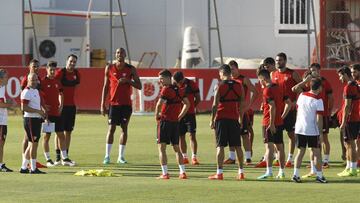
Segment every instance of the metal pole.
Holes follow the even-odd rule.
[[[36,54],[38,61],[39,59],[39,55],[37,39],[35,28],[34,20],[32,11],[32,7],[31,0],[29,0],[29,7],[31,19],[33,28],[34,41],[36,49],[35,48],[36,52]]]
[[[122,9],[121,5],[120,0],[118,0],[119,9],[120,15],[122,26],[124,37],[126,47],[127,51],[127,55],[129,60],[129,64],[131,65],[131,60],[129,48],[128,43],[127,36],[126,32],[125,25],[122,13]]]
[[[112,14],[113,10],[113,4],[112,0],[108,0],[110,1],[110,63],[113,63],[113,57],[112,48],[113,50],[112,46],[113,40],[112,40],[113,24],[113,12]]]
[[[25,61],[25,17],[24,12],[25,8],[24,1],[22,1],[22,66],[26,66]]]
[[[319,47],[318,42],[319,44],[318,40],[317,36],[318,36],[316,23],[315,14],[314,2],[315,1],[311,0],[312,11],[314,28],[315,34],[316,51],[317,60],[320,65],[320,56]]]
[[[209,67],[211,67],[211,8],[209,7],[211,7],[210,3],[211,5],[211,0],[208,0],[208,59]]]
[[[85,48],[86,54],[86,62],[85,66],[90,67],[90,49],[91,51],[90,42],[90,20],[91,16],[90,15],[92,4],[92,0],[90,0],[88,6],[87,14],[86,19],[86,44]]]
[[[308,66],[309,66],[311,62],[309,61],[311,61],[310,56],[311,58],[310,51],[310,31],[311,33],[310,26],[310,0],[307,0],[306,3],[306,7],[307,13],[306,11],[307,17],[307,40],[308,44],[307,42],[308,58]]]
[[[216,27],[218,34],[218,39],[219,49],[221,61],[221,65],[225,64],[224,63],[223,60],[222,49],[221,42],[220,33],[218,20],[217,9],[216,4],[216,0],[213,1],[215,13],[216,23]]]

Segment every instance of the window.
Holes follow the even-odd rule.
[[[307,34],[307,14],[306,10],[307,6],[306,4],[309,0],[275,0],[275,31],[277,35],[290,34]]]

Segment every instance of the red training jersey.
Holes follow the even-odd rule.
[[[347,122],[359,122],[360,120],[360,111],[359,107],[360,103],[360,88],[358,84],[354,81],[350,81],[344,86],[343,93],[343,100],[341,108],[338,114],[338,118],[340,123],[342,123],[342,118],[345,105],[345,99],[351,99],[351,103],[350,114],[347,119]]]
[[[160,98],[166,101],[163,103],[161,111],[161,116],[160,120],[167,121],[178,121],[178,117],[181,111],[183,98],[186,97],[184,89],[182,89],[175,85],[168,85],[170,86],[166,86],[162,87],[160,94]]]
[[[21,90],[24,90],[27,86],[28,81],[27,77],[28,79],[28,74],[24,76],[23,77],[20,84]],[[39,76],[40,75],[36,75],[38,76],[39,83],[37,87],[37,89],[40,89],[41,80]]]
[[[283,92],[283,95],[287,95],[290,99],[292,102],[296,101],[297,94],[291,90],[293,86],[294,86],[298,83],[294,80],[293,76],[294,70],[292,70],[288,68],[285,68],[287,69],[283,72],[281,72],[278,70],[272,72],[272,82],[278,84],[278,85]]]
[[[238,82],[234,80],[224,80],[219,83],[218,88],[218,93],[220,97],[220,99],[219,103],[217,107],[216,118],[216,120],[225,119],[231,119],[235,120],[239,119],[239,102],[243,89],[242,85]]]
[[[276,110],[275,113],[275,120],[274,122],[275,126],[281,126],[283,123],[281,116],[283,112],[284,108],[284,102],[287,98],[287,96],[284,96],[280,88],[277,84],[272,84],[263,88],[263,118],[262,125],[265,126],[269,126],[270,124],[270,107],[269,103],[274,100]]]
[[[121,84],[118,82],[120,78],[125,78],[129,80],[131,80],[133,76],[132,73],[132,68],[134,67],[128,64],[125,64],[125,67],[121,68],[122,69],[117,68],[115,64],[111,64],[109,67],[108,71],[109,87],[110,87],[109,91],[110,95],[109,100],[110,105],[126,105],[131,106],[132,104],[131,99],[132,89],[130,84],[129,83]]]
[[[186,94],[188,99],[190,103],[190,106],[187,112],[187,114],[195,114],[195,95],[199,93],[199,88],[197,84],[192,80],[185,78],[184,81],[180,87],[182,89],[184,89],[185,93]]]
[[[79,71],[75,69],[71,72],[68,71],[64,68],[60,69],[58,69],[55,74],[55,79],[59,80],[61,84],[63,89],[64,99],[64,106],[75,106],[75,92],[76,86],[80,84],[80,73]]]
[[[47,114],[51,116],[60,116],[59,107],[60,104],[59,99],[59,94],[64,91],[63,90],[62,87],[60,83],[61,82],[56,79],[51,79],[47,77],[46,77],[42,79],[41,84],[42,84],[41,89],[42,95],[43,93],[44,101],[45,105],[49,106],[49,110],[48,110]]]

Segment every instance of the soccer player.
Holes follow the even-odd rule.
[[[25,152],[25,156],[23,158],[22,165],[19,173],[30,173],[27,167],[30,161],[31,170],[30,174],[43,174],[46,172],[41,171],[36,167],[36,163],[38,142],[40,138],[41,134],[41,128],[42,118],[46,118],[46,110],[41,107],[41,101],[39,92],[36,88],[38,84],[38,76],[34,73],[30,73],[28,76],[28,84],[26,88],[22,91],[21,96],[21,110],[24,111],[24,127],[26,134],[28,138],[28,146]]]
[[[279,158],[280,164],[279,174],[275,177],[282,180],[285,176],[284,170],[285,166],[285,157],[283,141],[283,131],[282,127],[283,123],[283,120],[287,115],[290,109],[291,102],[281,89],[277,84],[272,83],[270,76],[270,72],[264,69],[257,72],[260,84],[264,87],[263,92],[263,119],[262,123],[263,127],[263,136],[266,150],[265,157],[267,166],[266,173],[258,178],[260,180],[268,179],[273,177],[273,173],[272,169],[274,150],[274,144]]]
[[[126,142],[127,144],[128,130],[128,126],[132,112],[132,107],[131,98],[132,87],[141,90],[142,86],[136,70],[133,66],[125,62],[126,53],[123,48],[117,49],[115,54],[116,62],[107,66],[105,69],[104,85],[103,86],[101,102],[101,112],[104,117],[106,114],[106,104],[105,100],[109,92],[110,95],[109,102],[110,107],[108,115],[109,119],[108,126],[109,124],[106,141],[106,151],[104,160],[102,164],[110,164],[110,155],[114,137],[115,130],[117,125],[120,125],[122,131],[120,135],[119,153],[117,163],[125,164],[127,162],[124,157]]]
[[[157,122],[157,141],[159,153],[159,158],[161,166],[162,173],[157,179],[168,179],[170,178],[168,173],[167,164],[166,146],[171,143],[176,154],[176,158],[179,166],[180,172],[179,179],[188,179],[185,170],[185,166],[183,162],[183,157],[180,150],[179,145],[179,122],[186,114],[190,106],[190,103],[185,94],[185,90],[180,88],[176,85],[171,85],[171,79],[172,75],[170,71],[166,69],[159,72],[159,82],[162,87],[159,100],[157,102],[155,110],[155,118]]]
[[[29,73],[33,73],[35,73],[37,76],[39,81],[36,88],[39,90],[41,86],[39,73],[40,65],[39,61],[36,59],[32,59],[29,63],[28,69],[29,67],[29,72],[28,74],[24,75],[22,79],[20,84],[21,90],[23,90],[27,87],[28,81],[27,82],[28,77],[27,77]],[[28,146],[28,142],[27,135],[24,135],[22,146],[22,154],[24,157],[25,153],[25,152]],[[41,164],[42,163],[37,162],[37,168],[46,168],[46,166]]]
[[[269,71],[270,73],[270,74],[275,71],[276,71],[275,61],[274,58],[270,57],[268,57],[264,59],[263,62],[258,69],[258,71],[259,71],[264,69]],[[265,168],[267,166],[265,156],[265,154],[261,159],[255,166],[257,168]],[[277,154],[276,149],[275,147],[275,152],[273,153]],[[261,108],[262,110],[262,105]]]
[[[346,150],[346,157],[347,163],[346,167],[344,171],[337,175],[343,177],[353,176],[357,176],[357,154],[356,150],[355,141],[358,137],[360,124],[360,111],[359,107],[360,97],[360,89],[357,83],[353,79],[351,75],[351,70],[346,66],[341,68],[337,71],[339,76],[340,81],[345,84],[343,91],[343,100],[341,109],[338,114],[338,117],[340,125],[340,132],[344,139]]]
[[[8,117],[7,108],[15,107],[16,106],[16,102],[15,101],[11,99],[7,99],[5,95],[7,82],[8,82],[8,74],[4,69],[0,69],[0,172],[12,172],[14,171],[8,168],[7,168],[3,160],[4,154],[4,147],[6,139],[7,133],[7,123]]]
[[[304,73],[303,81],[294,86],[292,89],[294,92],[299,93],[306,91],[310,91],[310,84],[311,79],[315,78],[319,78],[321,81],[321,85],[322,87],[319,95],[323,102],[324,107],[324,111],[322,117],[323,124],[323,128],[321,137],[320,141],[322,142],[323,146],[324,153],[323,168],[328,168],[329,166],[330,143],[328,138],[330,117],[332,112],[333,102],[334,99],[332,93],[332,88],[328,80],[320,75],[320,64],[316,63],[310,64],[309,70]],[[310,173],[302,177],[309,177],[316,176],[316,168],[314,162],[314,157],[312,153],[310,153],[311,162],[311,169]],[[320,150],[321,153],[321,147]]]
[[[289,150],[288,157],[286,163],[286,167],[292,167],[292,161],[293,155],[295,148],[295,136],[294,132],[296,117],[296,112],[295,103],[297,95],[296,93],[292,92],[292,87],[298,83],[302,81],[302,80],[298,73],[286,67],[287,57],[285,53],[279,53],[276,57],[277,70],[272,72],[271,75],[272,81],[280,86],[280,88],[284,93],[284,94],[288,96],[292,103],[291,105],[292,107],[291,111],[288,114],[286,118],[284,118],[284,128],[287,132],[289,139]]]
[[[64,99],[63,108],[61,114],[61,118],[63,122],[63,126],[65,138],[65,143],[67,154],[69,156],[69,151],[71,139],[71,135],[74,128],[76,115],[76,107],[74,98],[75,96],[75,92],[76,86],[80,84],[80,73],[75,67],[78,59],[76,55],[71,54],[67,57],[66,68],[58,69],[55,74],[55,79],[60,80],[61,84],[63,88]],[[58,147],[56,150],[56,158],[55,165],[59,164],[61,160],[61,151]],[[76,163],[72,160],[73,165]]]
[[[360,88],[360,64],[355,64],[351,66],[351,73],[353,78],[357,83]],[[359,174],[360,164],[360,130],[359,132],[356,143],[357,149],[358,163],[357,161],[358,172]]]
[[[297,183],[300,183],[301,181],[299,174],[301,163],[305,153],[307,147],[311,148],[312,153],[314,157],[314,165],[316,165],[316,181],[320,183],[327,183],[322,171],[320,145],[320,136],[322,133],[323,126],[322,116],[324,112],[324,107],[322,99],[320,95],[322,90],[321,85],[322,79],[317,77],[318,78],[312,78],[310,82],[310,91],[301,93],[298,98],[297,103],[297,115],[295,127],[295,131],[297,140],[298,153],[295,159],[294,174],[292,180]]]
[[[248,109],[249,111],[250,107],[256,99],[258,95],[258,92],[255,87],[251,82],[247,76],[241,75],[236,61],[232,60],[228,64],[231,68],[231,70],[232,78],[237,81],[241,84],[243,85],[244,93],[244,108],[243,110],[244,114],[241,132],[241,135],[245,152],[245,161],[246,165],[252,164],[251,163],[251,137],[249,137],[249,132],[248,130],[250,122],[250,116],[248,113]],[[229,149],[229,158],[223,162],[225,163],[223,164],[235,164],[235,150],[232,146]],[[248,92],[250,92],[250,99],[248,99]]]
[[[242,85],[238,82],[232,79],[230,66],[225,64],[219,68],[219,74],[221,82],[216,86],[215,90],[210,123],[210,127],[215,130],[217,150],[217,154],[216,158],[217,162],[217,173],[208,177],[211,180],[223,180],[224,147],[228,145],[235,148],[238,160],[238,173],[237,180],[244,180],[243,159],[243,152],[241,148],[241,140],[240,136],[241,132],[241,125],[244,113],[244,91]]]
[[[271,73],[271,72],[276,71],[275,61],[272,57],[269,57],[265,58],[263,62],[262,67],[267,70]]]
[[[190,106],[186,114],[179,124],[180,136],[179,144],[180,148],[183,157],[184,165],[189,163],[187,155],[187,147],[186,140],[185,136],[187,132],[190,134],[190,143],[192,151],[192,165],[199,165],[199,162],[197,158],[197,151],[198,145],[196,137],[196,116],[195,107],[199,104],[200,100],[199,88],[196,82],[184,77],[183,73],[180,71],[174,73],[173,78],[175,83],[182,89],[184,89],[188,99],[190,103]]]
[[[55,73],[57,65],[57,62],[53,61],[49,61],[46,69],[47,75],[41,81],[42,86],[41,87],[41,92],[42,90],[45,105],[48,109],[47,113],[48,117],[47,118],[47,122],[55,123],[55,130],[56,134],[55,143],[56,148],[61,149],[62,161],[62,165],[73,166],[75,165],[72,162],[68,157],[66,150],[65,138],[62,120],[60,115],[63,107],[63,100],[64,100],[62,87],[59,81],[55,79]],[[46,166],[50,167],[54,166],[54,163],[50,157],[49,146],[49,140],[52,133],[45,133],[43,141],[43,145],[44,153],[46,160]]]

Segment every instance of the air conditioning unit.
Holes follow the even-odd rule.
[[[46,64],[49,60],[57,61],[59,67],[65,67],[66,63],[67,55],[74,54],[78,56],[77,67],[89,67],[89,62],[88,64],[84,45],[86,42],[84,37],[37,37],[37,42],[38,46],[36,47],[39,54],[39,60],[41,65]],[[36,59],[36,51],[34,46],[33,54]]]

